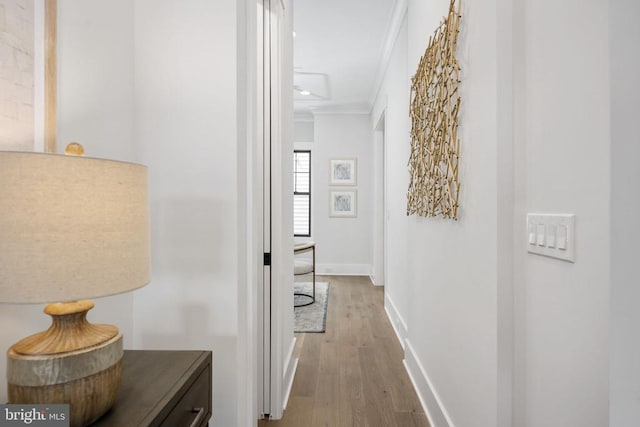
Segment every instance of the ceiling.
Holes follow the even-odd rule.
[[[382,56],[385,39],[391,23],[396,0],[294,0],[294,107],[297,112],[318,111],[349,111],[368,112],[371,107],[372,98]],[[310,91],[309,95],[301,95],[302,90]]]

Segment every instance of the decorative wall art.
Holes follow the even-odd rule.
[[[329,199],[330,207],[329,206],[330,217],[356,217],[357,199],[357,190],[330,190],[330,195]]]
[[[56,118],[56,21],[57,0],[36,0],[30,1],[6,0],[0,2],[0,58],[0,111],[0,149],[20,151],[38,151],[55,152]]]
[[[354,158],[350,159],[330,159],[330,185],[356,185],[357,179],[357,160]]]
[[[460,154],[460,141],[457,134],[458,126],[458,117],[461,101],[458,88],[460,69],[455,55],[461,17],[457,0],[451,0],[448,15],[429,40],[428,46],[419,63],[416,73],[412,79],[410,114],[412,123],[411,136],[411,153],[409,162],[410,182],[407,197],[407,215],[415,214],[427,217],[441,216],[445,218],[457,219],[460,184],[458,177]]]

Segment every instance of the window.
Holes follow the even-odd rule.
[[[294,236],[303,237],[311,237],[311,154],[311,150],[294,150],[294,163],[293,167],[294,177],[294,213],[293,217],[294,221]]]

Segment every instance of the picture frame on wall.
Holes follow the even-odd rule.
[[[36,23],[35,37],[40,46],[37,58],[35,62],[36,74],[38,81],[40,101],[36,105],[36,116],[42,119],[41,126],[36,128],[37,138],[41,139],[40,144],[43,152],[55,153],[57,148],[56,134],[57,130],[57,34],[58,0],[34,0]]]
[[[357,182],[357,158],[345,158],[343,159],[330,159],[330,180],[329,178],[330,185],[337,185],[354,186]]]
[[[357,216],[357,190],[353,189],[348,190],[329,190],[329,217],[335,217],[352,218]]]
[[[56,59],[57,19],[57,0],[35,0],[31,2],[7,2],[1,10],[1,19],[5,17],[8,23],[0,37],[0,51],[5,53],[6,61],[0,61],[0,75],[4,76],[0,81],[0,146],[4,150],[50,152],[56,152],[56,143],[57,63]]]

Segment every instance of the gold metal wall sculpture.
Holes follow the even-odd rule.
[[[412,79],[410,114],[412,125],[411,133],[410,180],[408,192],[407,215],[415,214],[427,217],[441,216],[445,218],[457,219],[460,187],[458,176],[460,153],[460,141],[457,134],[459,112],[461,100],[458,89],[460,68],[455,56],[460,19],[458,0],[451,0],[448,15],[430,39],[426,52],[421,59],[416,73]]]

